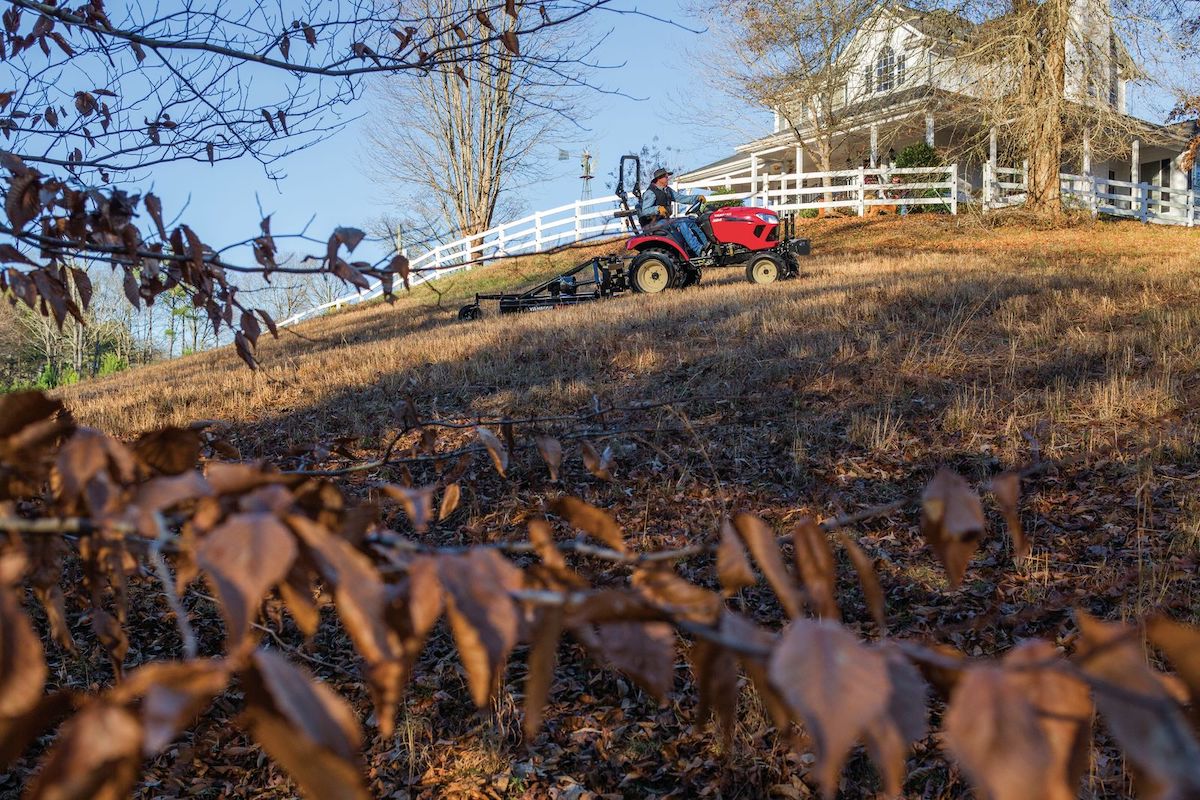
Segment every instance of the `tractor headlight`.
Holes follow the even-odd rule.
[[[755,214],[756,219],[768,224],[778,224],[778,216],[772,213],[759,212]]]

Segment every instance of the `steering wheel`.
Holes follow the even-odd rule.
[[[702,207],[705,203],[700,200],[697,200],[683,211],[684,215],[691,216],[698,215],[700,212]]]

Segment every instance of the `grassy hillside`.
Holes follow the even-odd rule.
[[[565,432],[565,423],[550,418],[600,404],[675,403],[600,421],[615,452],[617,479],[611,485],[592,479],[571,451],[560,487],[548,483],[535,452],[521,451],[506,482],[476,463],[461,512],[430,535],[446,541],[478,541],[520,535],[522,523],[547,498],[568,491],[612,509],[638,546],[672,547],[696,540],[728,509],[751,510],[778,526],[910,496],[944,463],[975,481],[1044,455],[1067,463],[1028,481],[1023,506],[1034,557],[1014,568],[998,525],[972,563],[964,588],[952,592],[919,535],[915,515],[901,512],[860,526],[861,541],[880,569],[895,633],[941,639],[973,655],[996,654],[1027,636],[1069,637],[1075,605],[1112,619],[1163,607],[1193,619],[1200,604],[1200,230],[1089,222],[1063,230],[1032,230],[1020,222],[921,218],[808,222],[815,253],[800,279],[763,287],[746,284],[740,271],[714,272],[696,289],[622,298],[577,308],[459,323],[454,312],[479,287],[529,285],[578,256],[533,257],[448,278],[435,293],[421,287],[392,306],[377,304],[317,319],[262,345],[262,371],[251,374],[230,350],[205,353],[71,387],[61,395],[82,422],[122,434],[197,419],[221,420],[245,456],[275,456],[338,436],[351,455],[370,460],[398,427],[401,399],[427,417],[464,421],[494,415],[546,418],[517,432]],[[519,745],[512,694],[503,694],[496,722],[470,716],[449,649],[435,645],[420,666],[400,738],[372,744],[368,757],[378,777],[419,794],[520,797],[529,787],[697,794],[718,785],[728,794],[804,796],[804,763],[789,758],[754,703],[747,706],[731,753],[684,715],[658,709],[625,682],[566,657],[547,733],[532,752]],[[929,746],[918,747],[909,796],[961,797],[968,790]],[[1088,797],[1125,796],[1128,777],[1114,756],[1092,765]],[[745,590],[744,608],[763,621],[779,616],[768,589]],[[870,630],[857,586],[846,578],[846,621]],[[866,760],[856,755],[847,774],[847,798],[872,781]],[[382,468],[347,479],[359,490],[397,475]],[[582,696],[624,700],[580,714]],[[334,672],[321,672],[353,697],[364,693]],[[683,565],[711,584],[711,563]],[[385,520],[399,530],[407,523],[393,507]],[[237,774],[246,760],[210,766]],[[692,692],[682,666],[677,691]]]

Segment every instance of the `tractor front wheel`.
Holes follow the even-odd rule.
[[[784,273],[785,269],[778,258],[770,254],[764,254],[753,257],[747,265],[746,274],[748,281],[755,284],[766,284],[774,282]]]
[[[673,258],[669,254],[659,251],[646,251],[634,258],[628,269],[629,283],[635,292],[650,294],[660,293],[674,284],[676,271]]]

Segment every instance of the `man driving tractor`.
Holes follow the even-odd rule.
[[[659,168],[653,174],[652,180],[641,198],[639,209],[639,221],[644,229],[671,218],[672,203],[689,204],[706,201],[704,195],[678,192],[668,185],[671,174],[666,168]],[[705,247],[705,236],[699,225],[693,218],[685,216],[674,219],[675,224],[692,256],[699,256]]]

